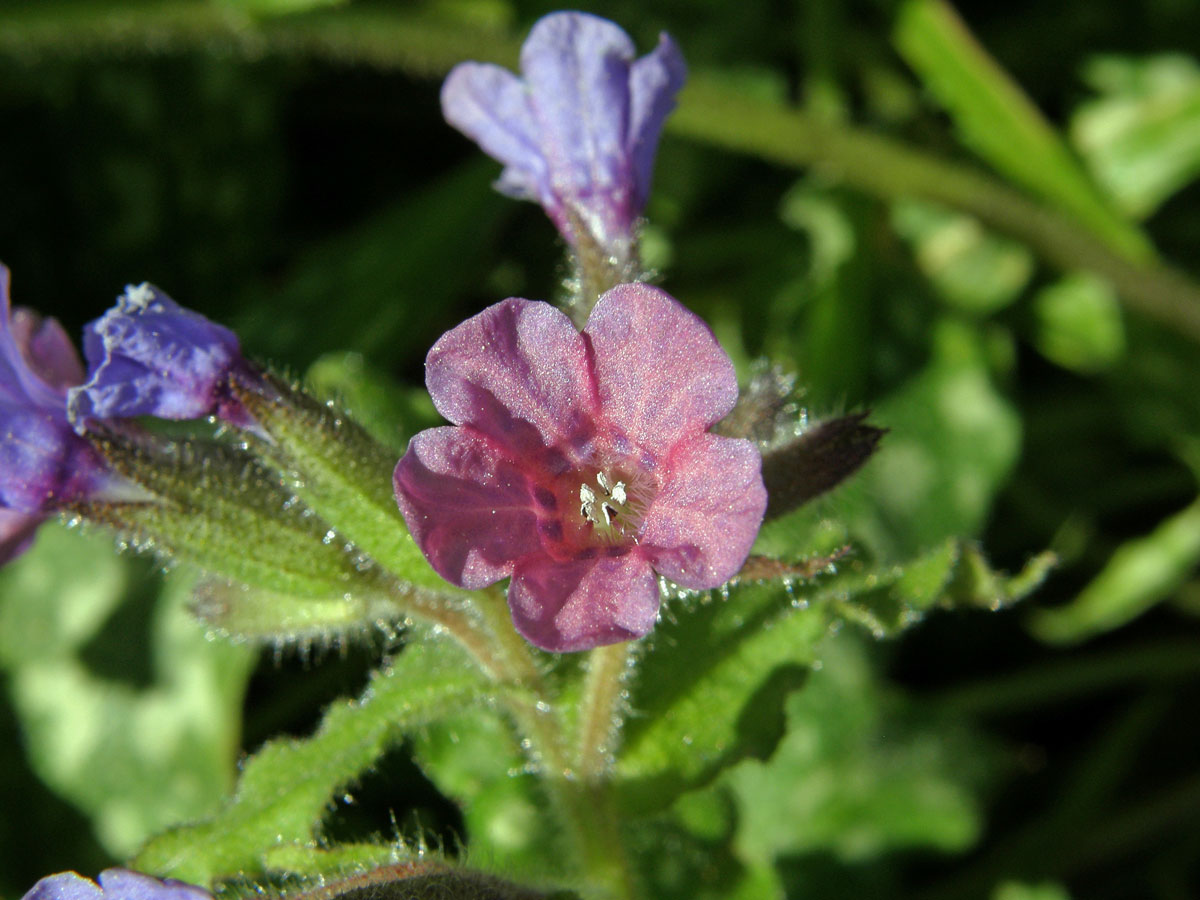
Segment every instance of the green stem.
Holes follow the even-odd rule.
[[[576,773],[583,783],[600,783],[606,781],[611,769],[621,725],[625,678],[629,670],[632,642],[624,642],[594,649],[589,653],[581,703],[576,749]]]
[[[825,175],[863,191],[888,199],[912,196],[971,214],[998,230],[1019,238],[1051,263],[1065,270],[1089,270],[1109,280],[1131,309],[1200,342],[1200,289],[1177,270],[1115,248],[1084,229],[1079,223],[971,167],[940,158],[885,137],[812,117],[773,102],[752,98],[709,77],[693,75],[668,126],[674,133],[790,166],[813,167]]]
[[[546,684],[529,644],[514,630],[503,592],[493,588],[474,593],[475,607],[480,610],[490,638],[494,639],[494,654],[500,661],[506,679],[522,689],[505,695],[510,710],[522,734],[530,741],[531,754],[577,856],[577,861],[591,883],[613,897],[627,900],[635,896],[631,871],[619,838],[618,820],[606,782],[598,783],[585,778],[581,773],[607,763],[607,754],[596,759],[578,753],[573,761],[568,752],[561,710]],[[612,752],[613,728],[628,645],[617,645],[619,652],[607,647],[592,653],[613,658],[603,669],[608,672],[609,690],[599,684],[603,675],[591,668],[585,689],[584,711],[589,708],[587,697],[594,697],[595,715],[607,716],[609,734],[604,737],[605,754]]]

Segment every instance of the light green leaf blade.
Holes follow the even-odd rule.
[[[1126,344],[1125,328],[1117,295],[1105,281],[1085,273],[1076,273],[1065,277],[1039,291],[1034,300],[1036,323],[1035,341],[1039,349],[1047,358],[1067,368],[1087,374],[1109,369],[1125,354]]]
[[[956,320],[945,319],[934,326],[932,357],[927,367],[874,407],[872,422],[890,429],[873,460],[856,478],[856,486],[844,498],[843,516],[853,537],[864,541],[876,559],[906,560],[952,536],[977,535],[992,506],[993,499],[1016,462],[1021,440],[1021,420],[1010,402],[994,385],[988,358],[988,348],[978,331]]]
[[[115,556],[109,539],[45,525],[33,550],[0,574],[0,660],[8,671],[8,689],[23,726],[30,762],[46,784],[91,817],[97,837],[115,857],[130,855],[150,834],[181,821],[208,814],[232,784],[239,736],[241,699],[256,654],[247,648],[211,641],[186,610],[192,586],[183,574],[170,576],[155,599],[149,625],[150,646],[129,645],[129,634],[101,632],[103,622],[132,587],[145,591],[146,568]],[[150,661],[144,686],[122,671],[98,675],[91,660],[99,656],[127,662],[146,655]]]
[[[377,674],[361,699],[338,702],[329,708],[317,732],[306,740],[278,740],[269,743],[246,762],[235,794],[219,812],[202,822],[169,831],[149,841],[133,862],[138,869],[202,884],[223,876],[264,871],[275,847],[316,841],[332,797],[362,774],[406,733],[485,697],[488,689],[480,673],[457,647],[444,639],[429,638],[407,646],[396,661]]]
[[[498,709],[481,707],[450,716],[417,731],[412,737],[414,757],[422,769],[444,794],[458,803],[461,808],[473,858],[487,861],[489,867],[518,878],[542,879],[563,873],[564,860],[569,859],[569,848],[564,847],[548,802],[507,717]]]
[[[977,314],[988,314],[1004,308],[1017,299],[1033,274],[1033,255],[1024,245],[989,232],[977,219],[915,201],[901,201],[893,207],[892,222],[898,233],[912,244],[917,264],[933,285],[939,297],[950,306]]]
[[[1178,55],[1162,55],[1141,59],[1100,56],[1087,65],[1084,76],[1099,95],[1081,105],[1071,120],[1071,137],[1097,181],[1104,185],[1125,212],[1136,217],[1148,217],[1168,198],[1192,181],[1200,172],[1200,67],[1194,59]]]
[[[980,775],[977,748],[970,736],[946,723],[919,725],[900,700],[880,691],[859,642],[840,636],[821,645],[822,666],[787,702],[788,732],[769,761],[746,760],[727,772],[721,782],[731,790],[739,813],[735,843],[739,857],[751,865],[765,865],[784,855],[826,850],[845,860],[871,859],[890,849],[921,846],[943,850],[962,850],[974,841],[982,824],[971,781]]]
[[[1031,628],[1038,637],[1051,643],[1075,643],[1122,626],[1167,597],[1189,578],[1200,561],[1200,501],[1196,501],[1178,513],[1166,519],[1148,535],[1124,543],[1114,553],[1107,564],[1071,603],[1060,608],[1039,610],[1031,621]]]
[[[781,732],[780,710],[783,696],[802,682],[815,645],[828,626],[824,612],[794,607],[778,584],[737,589],[729,600],[710,600],[672,614],[656,628],[640,664],[630,703],[640,714],[628,722],[617,764],[618,789],[626,806],[639,811],[663,806],[682,791],[707,782],[742,756],[768,753]]]
[[[941,0],[909,0],[900,9],[894,33],[894,45],[955,122],[964,141],[996,169],[1067,212],[1115,248],[1134,260],[1147,260],[1154,254],[1150,243],[1136,227],[1116,213],[1108,198],[1101,194],[1054,129],[1017,85],[975,40],[951,6]]]
[[[1053,882],[1043,882],[1035,884],[1012,881],[1005,881],[998,885],[992,893],[991,900],[1070,900],[1070,895],[1063,886]]]

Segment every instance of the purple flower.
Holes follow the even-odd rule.
[[[228,388],[231,374],[250,373],[233,332],[180,305],[152,285],[129,286],[113,308],[85,328],[84,351],[90,368],[87,382],[69,391],[68,404],[71,419],[82,433],[88,420],[152,416],[167,419],[195,419],[215,414],[242,426],[249,418]]]
[[[52,319],[42,319],[27,309],[10,310],[8,270],[0,265],[0,458],[0,508],[8,510],[0,537],[0,558],[8,559],[23,550],[41,515],[67,503],[91,496],[111,480],[106,465],[90,444],[74,432],[65,413],[68,387],[84,379],[79,357],[60,325]],[[24,523],[13,514],[26,514]]]
[[[43,515],[21,513],[0,507],[0,567],[28,550],[37,528],[44,520]]]
[[[471,62],[458,65],[447,78],[440,95],[446,120],[506,166],[496,187],[508,196],[538,201],[570,244],[578,245],[577,227],[587,228],[592,239],[610,254],[624,259],[632,248],[634,228],[648,196],[656,148],[663,124],[687,73],[676,44],[664,33],[654,51],[638,60],[631,39],[614,23],[585,13],[561,12],[546,16],[535,24],[521,51],[522,79],[498,66]]]
[[[212,896],[204,889],[173,879],[162,880],[125,869],[114,868],[101,872],[98,884],[73,872],[66,872],[41,878],[24,896],[23,900],[212,900]]]
[[[599,299],[582,334],[557,307],[513,298],[488,308],[442,336],[427,355],[426,380],[434,405],[454,426],[430,429],[415,436],[393,474],[398,503],[412,534],[435,570],[456,585],[475,590],[511,575],[508,600],[517,630],[537,646],[553,651],[580,650],[642,636],[654,626],[659,606],[658,573],[687,588],[709,590],[737,574],[757,533],[766,505],[759,452],[750,441],[715,436],[707,430],[730,411],[738,395],[733,366],[706,325],[663,291],[642,283],[616,286]]]

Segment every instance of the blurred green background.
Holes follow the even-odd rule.
[[[1200,866],[1200,578],[1200,285],[1200,5],[1184,0],[959,3],[862,0],[628,1],[586,5],[623,25],[644,50],[666,29],[680,42],[694,75],[661,146],[644,253],[667,289],[710,321],[744,373],[764,354],[795,373],[813,415],[868,408],[892,432],[864,473],[820,512],[853,520],[856,539],[877,559],[902,561],[952,535],[977,537],[997,568],[1016,570],[1048,548],[1060,563],[1036,596],[1010,609],[934,612],[888,641],[851,626],[786,712],[795,726],[769,762],[740,765],[727,784],[736,856],[774,865],[791,897],[1194,897]],[[13,272],[13,301],[59,317],[72,332],[107,308],[125,283],[147,281],[238,331],[249,354],[324,383],[396,442],[434,418],[419,396],[424,350],[448,327],[504,296],[555,297],[565,272],[553,229],[540,210],[490,191],[498,167],[440,121],[439,78],[458,59],[513,61],[527,27],[553,5],[515,0],[409,2],[10,0],[0,4],[0,258]],[[42,874],[70,867],[90,872],[131,853],[149,831],[210,811],[231,783],[236,755],[281,732],[305,735],[325,702],[360,689],[386,638],[340,652],[262,651],[207,641],[182,611],[188,593],[144,560],[111,556],[109,542],[45,528],[36,552],[0,575],[0,798],[0,895],[17,897]],[[337,810],[334,835],[429,833],[471,845],[458,813],[399,751]]]

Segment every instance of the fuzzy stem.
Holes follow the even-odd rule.
[[[589,783],[606,781],[614,757],[621,724],[624,680],[629,670],[632,642],[621,642],[590,651],[582,699],[576,747],[576,770],[581,781]]]

